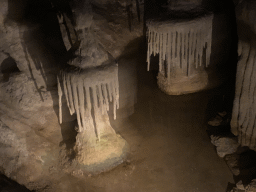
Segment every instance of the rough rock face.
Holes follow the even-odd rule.
[[[256,119],[255,112],[256,107],[255,103],[256,95],[255,97],[256,77],[256,61],[255,57],[256,53],[256,27],[255,23],[256,15],[256,3],[253,1],[247,1],[246,0],[238,4],[236,11],[237,19],[238,35],[239,39],[238,50],[239,59],[237,67],[236,84],[236,90],[234,102],[233,106],[233,110],[231,124],[231,129],[233,133],[238,136],[239,143],[243,146],[247,146],[252,149],[256,151],[256,146],[255,117]]]
[[[75,126],[76,115],[71,116],[65,99],[62,100],[63,124],[60,126],[58,117],[59,113],[58,104],[57,80],[56,75],[59,69],[68,54],[64,46],[68,42],[62,42],[56,15],[49,1],[39,0],[35,2],[26,0],[16,1],[2,0],[0,4],[0,121],[0,146],[1,150],[0,161],[0,171],[12,179],[32,190],[42,188],[53,183],[55,178],[59,178],[64,171],[70,171],[63,168],[69,163],[72,155],[70,141],[75,142],[76,134],[73,130]],[[82,41],[82,54],[92,66],[97,66],[107,60],[109,56],[103,49],[112,54],[117,61],[119,57],[137,50],[138,44],[126,48],[128,44],[136,38],[143,37],[143,1],[138,1],[139,3],[123,1],[98,1],[94,0],[91,12],[93,16],[81,21],[78,25],[80,29],[92,26],[87,41]],[[119,108],[130,106],[129,111],[116,117],[130,115],[133,111],[133,107],[136,100],[136,78],[136,71],[130,64],[133,60],[122,57],[123,67],[118,75],[122,77],[120,83],[123,91]],[[118,135],[114,138],[101,137],[102,145],[98,145],[99,150],[107,149],[105,155],[116,160],[116,156],[120,156],[119,164],[124,157],[119,153],[122,149],[127,147],[125,141]],[[97,157],[92,152],[90,157],[83,156],[90,161]],[[79,19],[84,15],[75,10]],[[99,166],[99,170],[104,170],[104,164]],[[100,118],[109,118],[106,114]],[[70,58],[70,63],[75,62]],[[108,119],[102,119],[109,123]],[[94,44],[99,43],[99,47]]]
[[[53,57],[54,53],[46,45],[48,41],[46,36],[39,24],[27,22],[24,18],[24,12],[26,1],[17,1],[16,4],[12,1],[0,1],[0,38],[1,42],[0,47],[0,124],[1,133],[0,142],[1,147],[0,168],[2,173],[21,184],[32,190],[42,188],[51,183],[52,178],[46,177],[56,172],[58,165],[59,157],[59,144],[63,141],[62,133],[63,129],[59,124],[57,116],[58,113],[57,102],[58,97],[56,85],[56,71],[57,66]],[[71,120],[70,116],[65,116],[65,120]],[[19,5],[20,2],[23,6]]]
[[[4,26],[0,26],[0,37],[1,41],[0,50],[2,55],[4,53],[14,59],[16,63],[19,70],[25,72],[28,76],[33,78],[35,82],[38,89],[42,89],[46,90],[48,86],[49,87],[56,85],[55,74],[56,76],[56,66],[54,66],[55,62],[50,53],[42,44],[43,42],[38,41],[38,39],[44,39],[43,35],[40,31],[39,26],[31,26],[18,23],[12,20],[7,20]]]
[[[61,134],[62,128],[60,127],[54,107],[56,106],[57,94],[57,90],[38,93],[34,85],[34,82],[24,73],[18,72],[12,74],[6,82],[1,81],[0,85],[0,123],[1,135],[0,139],[1,151],[0,166],[3,173],[7,176],[26,186],[31,189],[39,188],[45,186],[46,183],[51,181],[41,180],[47,175],[49,175],[50,167],[58,167],[58,154],[59,150],[58,145],[63,139]]]
[[[144,5],[144,1],[137,1],[139,2],[138,6],[134,1],[127,1],[121,0],[113,2],[114,1],[100,1],[96,0],[92,2],[93,15],[94,21],[92,25],[92,28],[97,38],[101,44],[105,49],[107,51],[116,59],[123,54],[127,53],[126,46],[133,40],[143,35],[143,19],[144,11],[143,7]],[[109,13],[111,9],[111,15]]]
[[[26,75],[26,74],[21,72],[17,72],[17,73],[11,75],[6,82],[3,82],[0,84],[1,90],[0,96],[2,100],[3,100],[5,104],[9,104],[11,106],[15,106],[15,108],[24,110],[25,111],[35,111],[40,107],[46,107],[53,108],[53,103],[54,105],[51,95],[52,94],[48,91],[41,91],[39,92],[36,88],[33,80]]]

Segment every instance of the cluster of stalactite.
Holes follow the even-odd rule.
[[[188,76],[190,75],[190,71],[193,64],[197,68],[198,66],[202,66],[203,62],[204,48],[206,52],[206,68],[210,62],[211,49],[212,33],[212,26],[213,14],[211,14],[194,20],[186,21],[177,21],[173,20],[163,21],[157,21],[152,20],[147,23],[147,28],[148,48],[147,55],[148,71],[150,68],[150,56],[153,55],[159,54],[159,71],[166,70],[167,78],[170,79],[170,72],[172,67],[178,67],[186,70]]]
[[[102,66],[85,70],[77,69],[73,70],[67,69],[62,71],[58,77],[58,83],[59,105],[60,110],[59,115],[60,123],[62,123],[62,99],[63,91],[65,96],[69,110],[71,115],[76,113],[77,117],[78,125],[78,132],[82,131],[86,128],[86,124],[87,116],[91,116],[87,119],[92,119],[92,109],[94,113],[100,110],[104,115],[109,109],[110,102],[113,102],[114,119],[116,119],[116,111],[119,107],[119,95],[118,72],[118,68],[117,64],[112,64],[110,65]]]
[[[239,143],[243,146],[247,146],[255,150],[256,148],[256,93],[255,95],[256,87],[256,47],[251,45],[248,43],[239,41],[238,52],[240,56],[240,59],[237,66],[236,86],[236,90],[231,123],[232,132],[238,136]]]

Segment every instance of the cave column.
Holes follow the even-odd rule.
[[[147,68],[148,72],[151,68],[155,69],[155,63],[151,63],[151,57],[158,57],[159,71],[157,79],[157,82],[160,89],[167,94],[172,95],[178,95],[196,92],[198,91],[215,87],[221,84],[223,80],[219,71],[222,73],[222,68],[225,64],[227,57],[222,55],[223,51],[228,52],[230,48],[229,38],[227,30],[213,24],[215,18],[215,22],[226,22],[228,27],[227,15],[212,12],[203,7],[201,0],[185,1],[187,0],[170,0],[168,5],[163,7],[163,11],[156,16],[147,16],[149,17],[146,22],[147,30],[147,39],[148,43],[147,50]],[[217,40],[216,34],[218,34],[218,38]]]
[[[114,118],[116,120],[116,111],[119,107],[119,93],[118,70],[118,65],[111,55],[110,55],[98,44],[90,27],[93,20],[89,1],[74,0],[72,5],[73,17],[76,26],[69,25],[68,31],[71,32],[75,31],[76,38],[71,38],[67,39],[67,35],[63,35],[68,49],[70,47],[68,51],[72,54],[68,61],[68,65],[62,69],[59,75],[58,87],[60,103],[60,121],[61,123],[62,95],[64,95],[71,115],[75,113],[77,117],[77,125],[75,129],[77,130],[76,143],[74,149],[76,156],[73,162],[78,163],[78,167],[86,172],[97,173],[107,170],[123,162],[127,153],[127,143],[119,134],[118,136],[110,123],[108,113],[107,113],[112,105]],[[72,24],[71,19],[64,13],[58,18],[62,21],[64,18],[66,23]]]

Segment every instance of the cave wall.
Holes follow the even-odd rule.
[[[237,2],[236,11],[237,24],[238,38],[239,39],[238,46],[238,60],[236,78],[236,87],[231,124],[231,129],[233,133],[238,136],[239,142],[242,146],[247,146],[252,149],[256,151],[256,126],[255,122],[256,118],[256,95],[255,93],[256,87],[256,27],[255,23],[256,17],[256,1],[245,0],[243,1]]]
[[[58,9],[52,5],[50,1],[40,0],[35,1],[27,0],[18,1],[2,0],[0,4],[0,116],[0,129],[1,133],[0,142],[0,172],[30,189],[38,189],[52,183],[59,173],[64,170],[64,165],[72,154],[72,146],[67,144],[75,139],[76,133],[75,129],[76,115],[70,115],[65,101],[63,98],[63,125],[59,124],[58,94],[56,85],[58,72],[67,62],[68,52],[63,41],[58,19]],[[93,23],[91,29],[94,39],[98,43],[118,61],[119,67],[120,99],[120,109],[117,113],[117,118],[123,118],[132,115],[136,101],[136,78],[135,61],[129,56],[134,52],[138,52],[143,38],[143,1],[134,2],[118,1],[95,1],[92,4]],[[68,1],[57,1],[51,1],[59,5],[65,5]],[[137,5],[140,9],[140,22],[138,15]],[[135,40],[131,47],[130,43],[136,39],[140,39],[138,44]]]

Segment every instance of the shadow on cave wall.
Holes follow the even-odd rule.
[[[41,93],[45,91],[49,91],[53,101],[53,108],[58,118],[59,116],[59,112],[57,88],[57,75],[60,69],[61,69],[67,65],[67,52],[61,34],[57,17],[58,10],[55,9],[50,1],[40,0],[35,1],[31,0],[8,0],[8,19],[13,20],[21,25],[26,25],[29,29],[23,32],[21,26],[20,31],[20,37],[22,44],[23,51],[27,62],[27,66],[30,77],[34,82],[35,87],[40,95],[42,103],[44,100],[43,96]],[[69,122],[64,122],[60,125],[63,141],[59,144],[61,145],[65,143],[68,149],[74,147],[69,143],[74,143],[76,131],[71,128],[76,124],[73,120]],[[68,1],[64,1],[52,0],[60,5],[61,4],[65,7]],[[44,83],[47,87],[41,86]],[[6,67],[2,63],[1,67]],[[68,141],[71,137],[72,142]],[[7,75],[4,79],[8,79]],[[8,62],[12,61],[9,58]],[[65,9],[62,6],[61,9]]]
[[[13,181],[5,176],[0,174],[0,191],[3,192],[35,192],[34,190],[32,191],[29,190],[23,186],[14,181]]]
[[[235,93],[236,75],[236,71],[238,59],[237,50],[238,42],[237,27],[235,11],[234,3],[231,1],[226,1],[224,6],[220,8],[226,9],[226,13],[228,12],[229,14],[224,20],[219,17],[214,17],[213,24],[213,41],[216,41],[218,43],[217,47],[213,47],[213,52],[217,52],[220,59],[222,59],[221,62],[217,62],[218,59],[211,57],[211,60],[216,62],[216,66],[216,70],[219,77],[222,81],[222,84],[218,87],[212,90],[212,95],[208,104],[207,111],[207,121],[210,117],[214,117],[218,111],[219,112],[226,111],[231,114],[232,113],[233,103]],[[219,34],[224,28],[226,33],[227,31],[228,37],[223,40],[219,39]],[[224,48],[225,51],[218,51],[218,47]],[[220,11],[218,8],[217,12]]]

